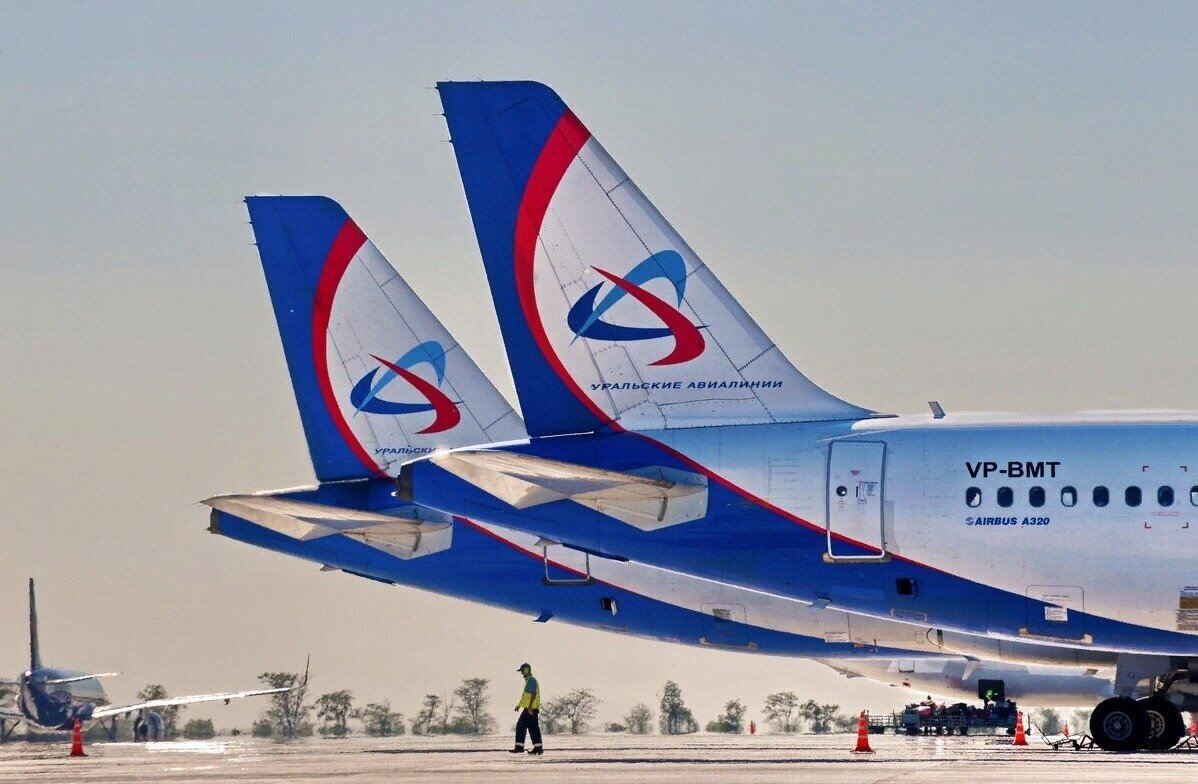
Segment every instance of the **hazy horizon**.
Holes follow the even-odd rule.
[[[550,83],[801,370],[836,395],[879,411],[918,412],[937,399],[949,410],[1193,409],[1198,357],[1192,348],[1198,191],[1198,51],[1192,41],[1198,10],[1187,4],[810,4],[268,3],[0,3],[0,232],[5,275],[0,285],[0,486],[6,509],[0,678],[27,667],[25,577],[37,577],[43,658],[54,665],[125,673],[108,684],[110,698],[126,703],[149,681],[179,693],[251,687],[262,670],[299,670],[311,652],[314,694],[348,687],[362,703],[387,699],[410,719],[425,692],[448,692],[465,676],[492,678],[495,714],[505,728],[520,686],[514,667],[531,660],[548,694],[588,685],[603,699],[600,721],[613,721],[675,679],[702,725],[739,697],[759,722],[763,695],[786,688],[852,712],[905,702],[908,692],[838,676],[816,663],[682,647],[560,625],[406,588],[391,588],[206,533],[205,496],[309,484],[313,477],[242,199],[248,193],[325,193],[339,200],[514,404],[515,399],[434,84],[440,79],[529,78]],[[247,701],[183,713],[246,728],[263,706]]]

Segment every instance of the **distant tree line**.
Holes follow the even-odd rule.
[[[274,696],[253,726],[254,736],[285,739],[315,735],[331,738],[345,738],[355,730],[351,722],[359,723],[361,732],[374,738],[402,735],[409,730],[414,735],[483,735],[496,731],[500,725],[491,712],[490,680],[483,678],[466,678],[449,693],[427,694],[410,723],[385,700],[358,706],[351,690],[328,691],[309,701],[307,677],[298,673],[264,672],[258,676],[264,687],[290,689]],[[803,700],[793,690],[767,694],[760,713],[773,731],[783,733],[810,732],[816,734],[850,731],[856,727],[857,716],[843,714],[839,705]],[[655,727],[663,735],[690,734],[700,728],[677,683],[669,679],[657,695],[657,712],[644,702],[635,704],[619,722],[603,724],[602,731],[649,735]],[[546,734],[580,734],[591,730],[602,702],[590,688],[576,688],[543,700],[540,715],[542,731]],[[1029,717],[1044,735],[1060,734],[1067,723],[1072,731],[1080,734],[1088,729],[1089,711],[1062,712],[1045,707]],[[163,716],[165,738],[207,739],[216,735],[212,719],[192,719],[179,727],[180,706],[156,709]],[[703,726],[710,733],[745,733],[748,708],[740,699],[727,700],[722,713]],[[166,699],[169,695],[162,684],[149,684],[136,695],[142,700]],[[117,721],[117,738],[131,739],[131,718]],[[97,724],[88,735],[93,739],[104,738],[104,728]]]
[[[307,673],[262,672],[257,678],[264,687],[288,689],[272,696],[251,730],[253,736],[285,739],[317,735],[328,738],[344,738],[357,731],[372,737],[390,737],[410,732],[415,735],[484,735],[499,730],[499,723],[491,713],[490,680],[478,677],[466,678],[449,693],[426,694],[410,722],[386,700],[359,705],[351,690],[329,691],[309,700]],[[774,731],[823,733],[852,730],[857,717],[843,714],[839,705],[800,699],[794,691],[781,691],[766,696],[761,714]],[[648,734],[656,730],[665,736],[698,732],[700,725],[684,699],[680,685],[668,679],[657,696],[657,711],[644,702],[633,705],[620,721],[602,724],[602,731]],[[590,688],[577,688],[543,699],[540,714],[544,734],[582,734],[592,729],[602,701]],[[165,738],[207,739],[217,735],[211,719],[192,719],[180,726],[181,705],[156,710],[163,716]],[[740,699],[729,699],[719,716],[703,725],[707,733],[745,733],[748,708]],[[1059,733],[1066,718],[1050,708],[1033,715],[1036,724],[1046,735]],[[165,699],[168,695],[163,684],[149,684],[136,695],[143,700]],[[1089,717],[1082,711],[1068,717],[1072,729],[1084,731]],[[131,737],[131,719],[121,719],[115,724],[118,738]],[[99,740],[104,729],[96,726],[90,735]]]
[[[392,710],[389,702],[375,702],[356,708],[352,692],[344,690],[322,694],[310,706],[305,700],[306,689],[297,688],[273,697],[271,707],[264,711],[253,731],[258,735],[286,738],[317,733],[325,737],[342,738],[352,733],[351,720],[360,721],[364,734],[380,737],[405,734],[405,716]],[[490,680],[476,677],[464,679],[451,693],[427,693],[408,725],[413,735],[483,735],[496,731],[500,725],[491,712]],[[817,734],[852,730],[857,717],[842,713],[839,705],[800,699],[792,690],[767,695],[761,713],[774,731],[788,733],[806,731]],[[648,734],[656,728],[663,736],[696,733],[701,726],[685,702],[680,684],[669,679],[657,695],[657,711],[644,703],[635,704],[620,721],[601,725],[603,731]],[[602,701],[590,688],[575,688],[542,700],[540,724],[544,734],[581,734],[592,729]],[[726,701],[723,712],[703,726],[707,732],[736,733],[746,732],[748,706],[738,698]],[[293,673],[263,673],[259,680],[270,686],[298,686],[300,677]],[[307,718],[313,710],[318,724],[314,728]]]

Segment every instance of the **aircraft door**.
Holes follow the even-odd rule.
[[[827,479],[827,552],[824,560],[839,562],[882,562],[888,560],[883,524],[885,444],[881,442],[835,441],[829,447]],[[846,539],[859,544],[850,544]]]

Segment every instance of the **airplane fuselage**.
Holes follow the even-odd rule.
[[[647,532],[567,500],[519,511],[427,462],[410,463],[414,501],[453,514],[468,515],[582,547],[857,613],[1035,644],[1185,656],[1198,654],[1198,595],[1190,548],[1198,530],[1198,477],[1191,479],[1191,463],[1198,464],[1198,419],[1178,417],[1163,421],[1141,417],[1041,420],[964,416],[941,420],[895,417],[849,422],[712,427],[537,439],[512,451],[622,471],[658,464],[707,476],[711,495],[703,518]]]
[[[57,730],[71,730],[76,719],[85,723],[91,720],[91,715],[95,708],[110,703],[98,678],[84,678],[80,680],[69,680],[86,676],[85,672],[48,667],[41,667],[21,674],[18,680],[19,686],[17,705],[27,722],[42,729]],[[53,683],[62,680],[68,680],[64,683]]]
[[[549,547],[547,567],[535,536],[490,524],[457,519],[451,548],[408,560],[340,535],[305,542],[220,511],[213,511],[210,530],[221,535],[384,582],[415,587],[514,611],[541,621],[562,622],[594,629],[689,645],[758,654],[809,658],[836,657],[835,667],[857,668],[856,662],[869,661],[868,672],[884,672],[889,665],[903,672],[941,674],[946,668],[930,662],[955,662],[974,679],[954,682],[950,691],[931,689],[938,694],[955,694],[983,677],[1003,680],[1031,704],[1056,704],[1042,700],[1069,691],[1069,704],[1084,704],[1103,683],[1108,691],[1116,657],[1104,653],[957,636],[930,629],[809,606],[794,600],[640,564],[593,557],[565,547]],[[387,502],[392,488],[379,482],[339,483],[291,495],[331,503]],[[1027,667],[1028,661],[1047,666]]]

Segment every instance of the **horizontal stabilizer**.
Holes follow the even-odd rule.
[[[235,699],[276,694],[290,691],[289,687],[269,689],[184,696],[150,700],[122,706],[114,706],[99,708],[91,714],[91,719],[101,719],[107,717],[121,715],[141,710],[207,702],[223,702],[227,703]]]
[[[702,518],[707,511],[708,490],[706,477],[661,466],[651,466],[628,472],[619,472],[509,452],[488,450],[459,450],[432,456],[431,462],[518,509],[522,509],[567,499],[646,531],[654,530]]]
[[[236,516],[289,537],[304,541],[341,534],[404,559],[415,558],[448,549],[451,545],[452,523],[448,520],[425,521],[415,518],[300,501],[276,495],[221,495],[202,502],[216,510]]]

